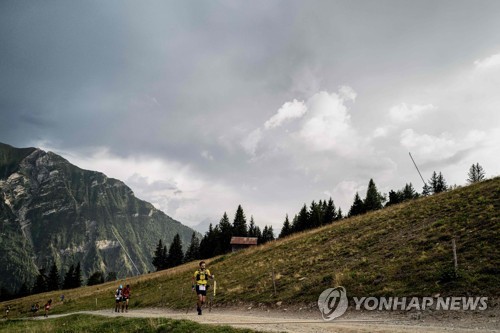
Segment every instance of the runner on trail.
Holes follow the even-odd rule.
[[[123,294],[122,285],[119,285],[119,288],[116,290],[115,295],[115,312],[119,312],[120,308],[120,305],[122,301]]]
[[[197,309],[198,315],[202,315],[202,307],[206,300],[206,294],[208,286],[208,278],[214,279],[215,276],[212,274],[210,272],[206,267],[205,261],[201,261],[199,264],[200,268],[194,272],[192,279],[193,282],[192,287],[192,291],[196,290],[197,296],[198,296],[197,301]]]
[[[130,295],[130,287],[128,283],[125,288],[122,291],[122,313],[124,310],[125,307],[125,312],[128,312],[128,308]]]
[[[48,317],[48,314],[51,307],[52,299],[51,300],[50,298],[44,306],[45,313],[45,317]]]

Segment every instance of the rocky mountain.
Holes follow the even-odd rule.
[[[54,261],[62,277],[70,266],[80,262],[84,279],[96,271],[117,273],[118,278],[145,273],[155,270],[151,264],[153,252],[160,238],[169,245],[178,232],[184,245],[188,247],[193,230],[172,219],[149,203],[136,198],[132,190],[119,180],[109,178],[101,172],[82,170],[56,154],[33,148],[19,149],[0,143],[0,254],[0,287],[13,291],[19,288],[23,282],[31,286],[40,267],[48,271]]]

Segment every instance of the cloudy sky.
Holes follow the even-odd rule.
[[[464,185],[470,165],[480,162],[489,177],[500,174],[500,2],[496,1],[175,1],[32,1],[4,0],[0,2],[0,141],[17,147],[33,146],[56,152],[82,168],[100,171],[129,185],[137,195],[190,227],[207,220],[215,224],[226,211],[232,219],[239,203],[259,226],[272,225],[278,233],[286,215],[294,216],[304,203],[330,198],[347,213],[357,190],[364,198],[369,178],[373,178],[379,190],[386,193],[410,182],[420,191],[423,185],[408,155],[411,151],[425,179],[429,179],[433,171],[442,172],[449,184]]]

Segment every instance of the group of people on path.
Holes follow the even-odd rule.
[[[50,299],[45,303],[44,308],[44,317],[48,317],[48,314],[52,304],[52,299]],[[40,308],[39,304],[37,301],[35,304],[34,302],[31,306],[32,317],[35,317]]]
[[[192,291],[195,291],[197,295],[197,311],[198,315],[202,315],[202,306],[206,303],[206,299],[207,291],[209,287],[208,283],[208,279],[215,280],[215,275],[211,274],[210,271],[206,267],[205,261],[201,261],[199,264],[199,269],[197,269],[192,277]],[[115,294],[115,312],[128,312],[129,301],[131,293],[130,286],[128,283],[125,288],[121,285],[116,289]]]
[[[131,292],[130,290],[130,286],[128,283],[124,289],[122,285],[119,286],[115,293],[115,312],[120,312],[120,306],[121,308],[121,312],[128,312],[129,301]]]
[[[208,279],[215,280],[215,275],[211,274],[210,271],[206,267],[205,261],[201,261],[199,264],[199,269],[197,269],[192,277],[192,291],[196,291],[197,297],[197,309],[198,315],[202,315],[202,308],[206,301],[207,290],[210,286],[208,284]],[[120,284],[115,293],[115,312],[124,312],[128,312],[129,302],[131,291],[130,286],[128,283],[124,288]],[[49,299],[44,306],[44,317],[47,317],[52,304],[52,299]],[[31,305],[32,317],[35,317],[40,308],[39,303],[37,302]],[[7,317],[10,309],[10,305],[6,310],[6,317]],[[64,296],[61,296],[61,300],[64,301]]]

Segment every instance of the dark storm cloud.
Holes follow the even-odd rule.
[[[500,52],[499,39],[498,1],[482,1],[480,5],[467,1],[86,1],[0,1],[0,141],[20,147],[39,143],[59,151],[104,162],[92,166],[99,169],[112,159],[142,167],[124,176],[134,184],[136,193],[155,193],[151,198],[159,204],[202,221],[209,209],[218,214],[243,200],[256,207],[267,207],[270,201],[283,217],[287,210],[340,188],[354,189],[376,173],[387,187],[402,187],[390,177],[398,170],[406,170],[397,178],[406,180],[407,149],[422,141],[439,151],[452,150],[443,160],[431,160],[432,153],[425,156],[426,166],[450,168],[473,157],[476,146],[461,139],[471,130],[481,131],[487,137],[496,137],[490,121],[465,120],[469,109],[480,109],[482,119],[497,119],[493,111],[497,100],[490,87],[496,82],[496,72],[467,81],[462,78],[478,59],[484,59]],[[308,112],[269,130],[264,125],[287,102],[307,103],[314,96],[340,94],[340,86],[349,86],[357,95],[355,102],[326,105],[331,112],[346,108],[338,119],[310,105]],[[404,125],[391,123],[386,112],[404,102],[409,106],[436,105],[433,114]],[[143,159],[161,159],[168,167],[168,172],[155,171],[155,177],[145,174]],[[318,149],[321,138],[316,133],[323,133],[330,150]],[[373,139],[373,132],[378,126],[386,136]],[[405,130],[411,130],[403,146],[400,139]],[[196,214],[185,207],[193,203],[192,211],[206,209]],[[102,148],[108,153],[102,156],[95,152]],[[460,153],[462,144],[467,146],[467,153]],[[325,124],[339,131],[333,134]],[[488,138],[490,148],[496,140]]]

